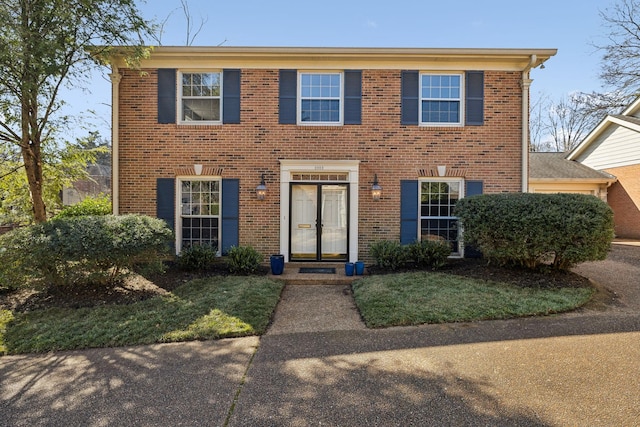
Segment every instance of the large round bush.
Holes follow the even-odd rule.
[[[604,259],[609,251],[611,242],[614,236],[613,212],[606,203],[594,196],[575,194],[560,194],[504,193],[469,197],[461,200],[456,205],[455,214],[461,219],[465,244],[475,245],[482,252],[484,257],[501,264],[516,264],[532,268],[549,263],[556,269],[565,270],[580,262]]]

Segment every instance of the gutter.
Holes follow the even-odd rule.
[[[529,77],[529,71],[536,65],[537,59],[537,55],[531,54],[529,63],[522,72],[522,137],[521,145],[522,165],[521,177],[522,185],[522,193],[528,192],[529,164],[529,106],[530,86],[532,81]]]

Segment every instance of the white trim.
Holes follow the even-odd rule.
[[[344,123],[344,71],[319,71],[315,70],[313,71],[299,70],[297,74],[296,103],[296,117],[297,125],[304,126],[342,126]],[[338,75],[340,78],[340,97],[339,120],[335,122],[333,121],[326,122],[320,121],[302,121],[302,84],[301,80],[303,74],[315,75]],[[337,98],[331,97],[327,98],[321,97],[309,97],[305,99],[323,99],[334,100]]]
[[[358,207],[359,193],[358,189],[359,177],[359,161],[341,160],[280,160],[280,253],[285,256],[285,262],[289,262],[289,231],[290,223],[289,219],[290,197],[289,187],[291,182],[291,174],[295,172],[321,172],[348,173],[349,177],[349,255],[349,261],[354,262],[358,260]]]
[[[119,174],[119,86],[122,76],[119,72],[117,66],[113,66],[110,76],[112,87],[112,99],[111,103],[112,107],[112,121],[111,128],[112,150],[112,192],[111,196],[112,204],[112,215],[119,215],[119,201],[120,197]]]
[[[176,255],[180,253],[182,248],[182,208],[182,188],[181,183],[184,181],[219,181],[219,190],[218,237],[218,242],[217,255],[220,256],[222,248],[221,249],[222,239],[222,205],[223,195],[222,176],[197,176],[176,176],[175,181],[175,242]],[[214,216],[208,215],[202,217],[216,217]]]
[[[178,71],[176,84],[177,86],[177,116],[176,120],[178,125],[219,125],[223,123],[223,85],[224,73],[222,69],[200,70],[192,70],[186,69]],[[219,74],[219,96],[202,96],[204,97],[192,96],[188,97],[188,99],[219,99],[219,120],[202,120],[188,121],[183,119],[183,89],[182,78],[183,74]]]

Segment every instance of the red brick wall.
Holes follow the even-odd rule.
[[[223,178],[240,178],[240,245],[251,245],[265,254],[279,252],[279,159],[360,160],[359,207],[360,256],[366,255],[369,243],[378,239],[399,239],[400,180],[419,178],[419,169],[429,169],[441,164],[470,180],[483,180],[485,193],[521,191],[521,73],[485,71],[485,125],[456,128],[400,126],[401,90],[400,70],[362,70],[362,124],[339,126],[302,126],[278,124],[278,70],[243,69],[241,76],[241,124],[212,126],[157,124],[157,72],[151,69],[145,76],[137,71],[124,71],[120,86],[119,134],[120,148],[120,213],[156,214],[155,180],[160,177],[174,177],[179,169],[198,163],[206,167],[221,168]],[[264,201],[257,201],[254,190],[264,172],[269,194]],[[372,202],[370,188],[375,172],[383,189],[382,201]]]
[[[616,236],[622,238],[627,238],[640,239],[640,165],[635,165],[618,168],[606,169],[607,172],[617,177],[619,180],[608,189],[607,200],[614,212],[615,230]]]

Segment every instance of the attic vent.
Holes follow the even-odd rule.
[[[348,173],[291,173],[291,181],[340,181],[340,182],[349,180]]]

